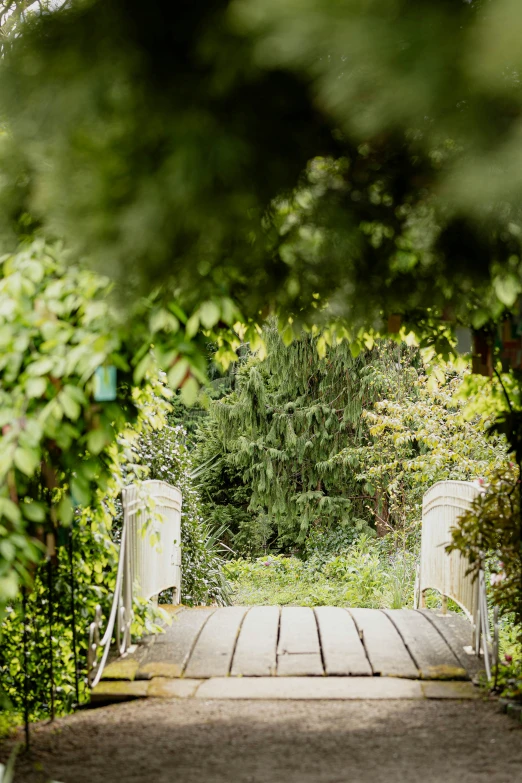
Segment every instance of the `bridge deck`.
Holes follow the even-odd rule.
[[[104,673],[104,680],[147,680],[156,677],[193,680],[228,677],[315,677],[319,676],[370,677],[374,676],[428,680],[449,680],[470,679],[480,667],[480,661],[464,649],[471,644],[471,624],[462,616],[450,613],[446,615],[431,611],[358,609],[257,606],[252,608],[233,606],[222,608],[180,608],[163,634],[153,637],[120,660],[108,665]]]

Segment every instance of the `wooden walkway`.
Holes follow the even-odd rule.
[[[480,661],[468,651],[471,640],[471,624],[462,616],[450,613],[445,615],[432,611],[352,609],[333,607],[316,608],[263,606],[249,607],[234,606],[223,608],[180,609],[165,632],[136,647],[123,658],[108,665],[104,673],[104,680],[146,681],[155,678],[198,680],[241,677],[389,677],[413,680],[469,680],[478,670]]]

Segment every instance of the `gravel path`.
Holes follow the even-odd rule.
[[[499,712],[495,704],[465,701],[403,701],[357,702],[213,701],[149,699],[80,713],[34,729],[32,759],[20,759],[16,783],[43,783],[51,777],[63,783],[174,783],[346,783],[452,783],[515,783],[522,780],[522,727]],[[5,760],[7,747],[0,748],[0,757]]]

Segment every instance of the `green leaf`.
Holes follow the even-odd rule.
[[[106,432],[101,427],[96,429],[90,430],[87,436],[87,449],[92,454],[97,456],[109,442]]]
[[[180,385],[189,369],[189,362],[185,359],[178,359],[174,366],[170,369],[167,376],[169,384],[173,389],[177,389]]]
[[[40,463],[40,455],[38,451],[31,449],[18,447],[15,451],[14,456],[14,464],[21,472],[30,477],[33,475]]]
[[[15,413],[13,409],[7,408],[3,408],[0,412],[0,428],[8,424],[12,424],[15,418]]]
[[[179,329],[179,321],[174,314],[163,308],[160,308],[152,313],[150,319],[150,328],[152,333],[154,334],[160,331],[163,331],[171,333],[176,333]]]
[[[0,497],[0,515],[5,517],[13,523],[17,523],[21,517],[20,507],[8,498]]]
[[[43,396],[47,388],[47,381],[41,377],[36,378],[31,378],[27,381],[26,386],[26,393],[29,398],[37,398]]]
[[[147,352],[140,360],[137,365],[134,371],[133,378],[135,384],[140,384],[143,379],[148,371],[149,367],[153,366],[153,360],[151,355]]]
[[[88,506],[91,500],[91,493],[89,484],[84,478],[77,476],[72,478],[71,483],[71,495],[74,499],[74,501],[77,505]]]
[[[69,494],[64,494],[57,508],[57,512],[59,521],[65,526],[69,526],[72,521],[74,513],[74,508],[73,503]]]
[[[292,326],[291,324],[288,324],[281,333],[281,338],[285,346],[287,347],[291,345],[293,341],[294,337]]]
[[[181,397],[182,401],[185,405],[189,406],[193,405],[196,401],[198,396],[199,390],[199,385],[194,377],[190,377],[183,385],[181,389]]]
[[[319,358],[323,359],[325,357],[326,353],[326,343],[324,337],[322,337],[322,336],[318,338],[316,345],[317,351]]]
[[[54,363],[52,358],[48,357],[44,357],[28,365],[26,371],[29,376],[36,377],[46,375],[50,373],[53,367]]]
[[[30,521],[39,523],[45,521],[46,515],[46,506],[42,503],[34,501],[30,502],[25,502],[20,506],[23,516]]]
[[[187,339],[191,339],[197,334],[199,327],[200,323],[199,312],[195,312],[188,320],[185,328],[186,332]]]
[[[220,319],[220,309],[213,301],[207,301],[202,304],[199,310],[201,322],[204,328],[209,329],[213,327]]]
[[[359,341],[352,341],[349,346],[350,352],[353,358],[357,358],[363,349],[363,347]]]
[[[85,405],[87,402],[87,397],[85,393],[82,389],[77,386],[71,384],[67,384],[64,386],[64,390],[70,398],[74,400],[81,405]]]
[[[503,277],[495,277],[493,284],[495,292],[499,300],[504,304],[509,307],[513,305],[522,289],[520,282],[514,275],[507,275]]]
[[[65,414],[70,420],[75,421],[78,419],[81,413],[81,406],[73,397],[68,389],[65,388],[59,393],[58,398]]]

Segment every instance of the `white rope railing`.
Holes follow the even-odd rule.
[[[102,612],[100,604],[96,608],[95,617],[89,627],[88,660],[89,684],[94,688],[101,679],[109,654],[116,625],[116,644],[120,656],[127,651],[131,643],[132,606],[134,597],[140,597],[148,601],[166,589],[173,589],[173,603],[181,603],[181,519],[182,497],[178,489],[164,482],[151,480],[127,487],[122,491],[123,521],[115,589],[106,629],[101,638]],[[103,652],[99,659],[99,649]]]

